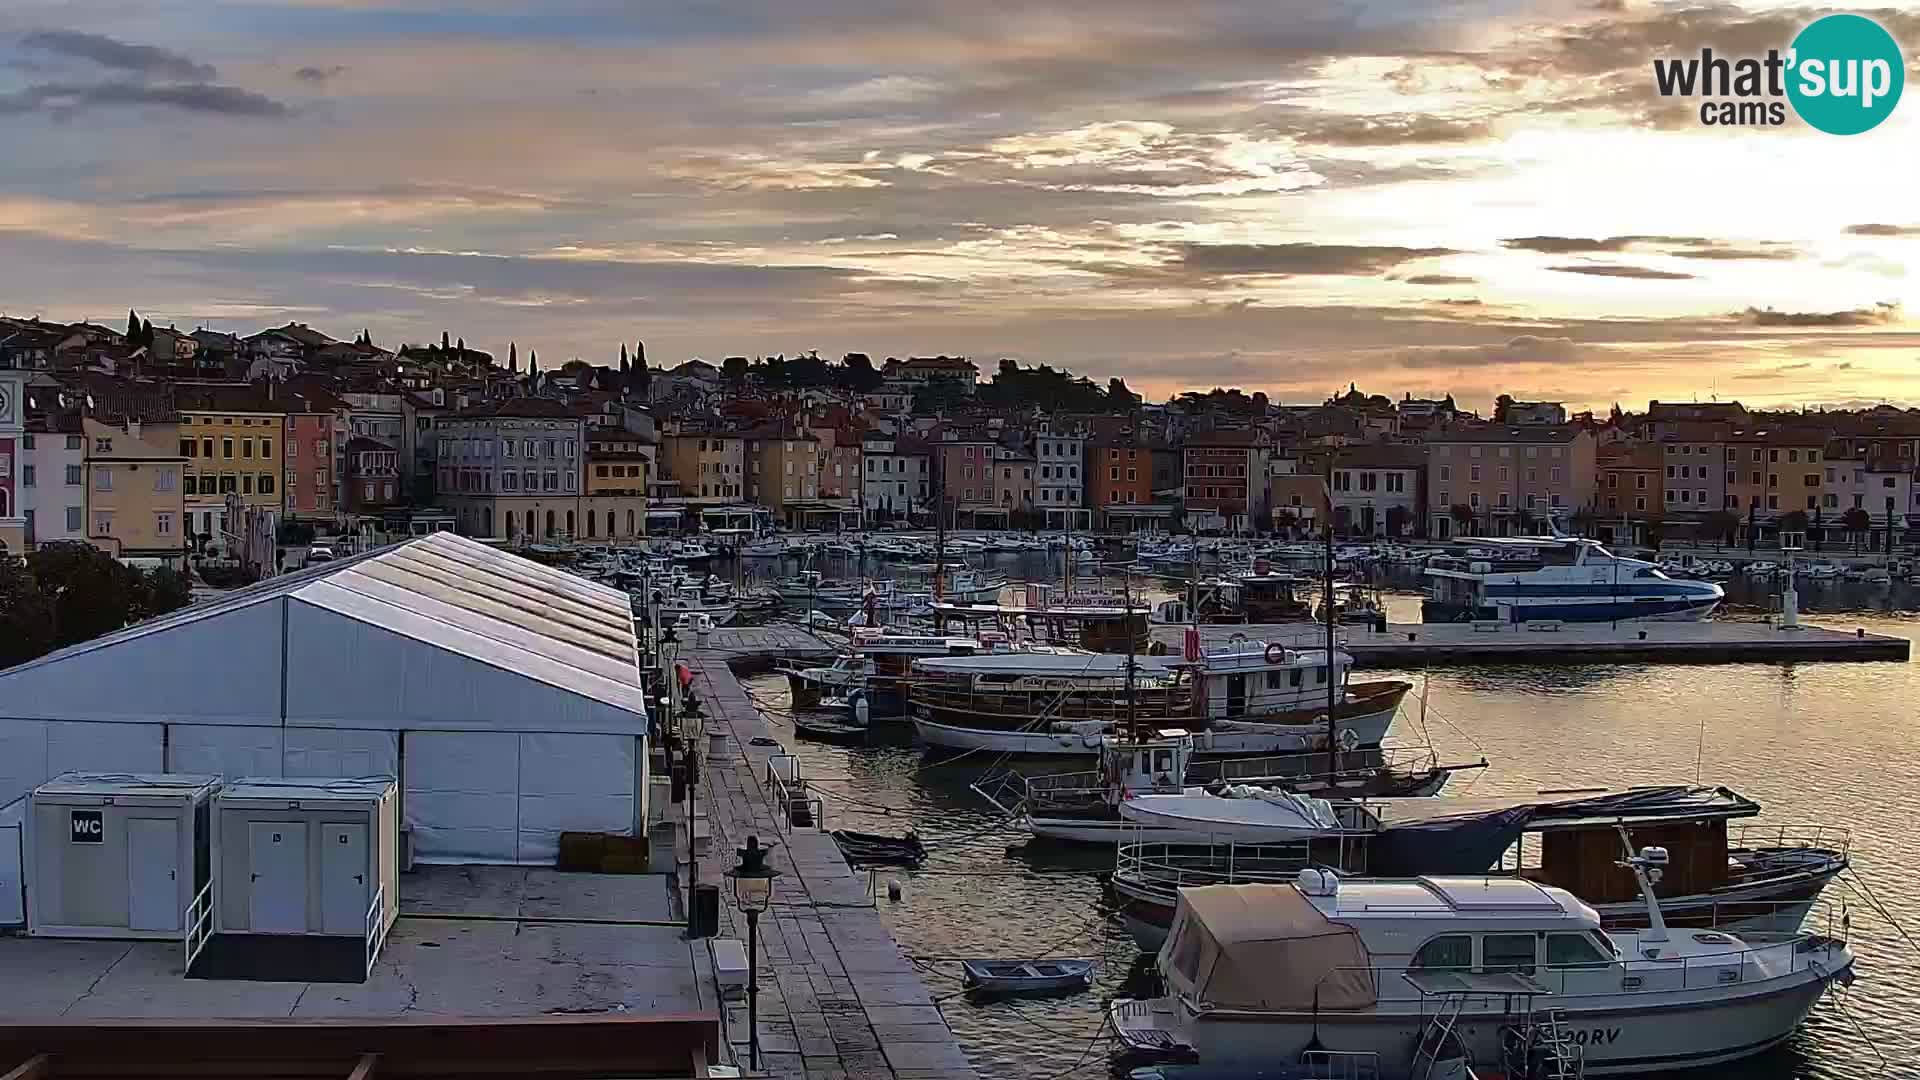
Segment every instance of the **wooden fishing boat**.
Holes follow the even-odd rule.
[[[892,836],[847,830],[834,830],[831,835],[851,864],[859,865],[884,865],[917,866],[925,860],[927,852],[924,845],[917,835],[910,831],[903,836]]]
[[[971,989],[1008,994],[1049,993],[1086,988],[1091,984],[1094,961],[1087,959],[1066,959],[1015,961],[974,959],[962,961],[964,984]]]

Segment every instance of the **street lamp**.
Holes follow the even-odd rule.
[[[759,1046],[757,1028],[757,918],[770,906],[774,879],[781,872],[766,865],[765,858],[770,848],[760,848],[757,835],[749,835],[745,847],[738,849],[739,863],[724,875],[732,880],[733,899],[737,908],[746,914],[748,924],[747,955],[749,966],[747,991],[750,1059],[750,1068],[759,1071]]]

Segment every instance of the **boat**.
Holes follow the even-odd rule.
[[[741,546],[738,551],[739,556],[749,558],[776,558],[785,556],[788,552],[786,539],[776,537],[766,537]]]
[[[1330,688],[1328,652],[1240,640],[1194,659],[1164,655],[1120,656],[1080,652],[937,658],[915,660],[907,708],[921,740],[934,747],[1025,755],[1094,756],[1118,723],[1192,732],[1195,753],[1203,757],[1265,755],[1325,749],[1330,725],[1340,750],[1379,746],[1411,684],[1403,681],[1348,682],[1352,656],[1334,651]],[[1329,725],[1328,701],[1337,702]]]
[[[892,836],[847,830],[834,830],[831,836],[852,865],[886,865],[917,866],[926,859],[926,847],[912,830],[901,836]]]
[[[669,560],[676,563],[696,563],[710,560],[714,554],[704,543],[694,540],[675,540],[666,545],[664,553]]]
[[[1615,865],[1621,831],[1675,853],[1659,892],[1670,923],[1698,928],[1773,931],[1794,929],[1814,906],[1822,889],[1850,866],[1847,830],[1823,826],[1750,823],[1762,810],[1758,804],[1724,787],[1669,785],[1560,798],[1399,798],[1335,804],[1342,827],[1323,831],[1307,830],[1292,805],[1255,796],[1230,798],[1195,791],[1137,796],[1122,803],[1119,813],[1129,821],[1180,835],[1185,842],[1157,842],[1152,833],[1122,838],[1112,879],[1124,922],[1142,948],[1157,948],[1173,919],[1177,888],[1191,885],[1285,880],[1305,866],[1320,865],[1357,875],[1498,874],[1570,890],[1595,909],[1609,929],[1645,925],[1633,881]]]
[[[1650,845],[1616,862],[1632,874],[1645,909],[1647,928],[1609,932],[1594,909],[1564,889],[1519,879],[1451,876],[1348,880],[1321,869],[1304,869],[1289,883],[1211,886],[1181,889],[1173,931],[1154,959],[1166,993],[1154,998],[1118,998],[1109,1005],[1108,1018],[1127,1052],[1253,1072],[1266,1063],[1292,1063],[1309,1051],[1371,1053],[1388,1069],[1413,1071],[1446,1037],[1457,1041],[1472,1061],[1498,1061],[1518,1018],[1544,1012],[1551,1037],[1527,1049],[1553,1055],[1551,1075],[1613,1076],[1719,1065],[1750,1057],[1788,1040],[1831,986],[1853,982],[1855,961],[1845,942],[1825,933],[1745,934],[1668,928],[1653,889],[1669,864],[1669,852]]]
[[[940,594],[946,600],[961,603],[996,603],[1009,581],[1005,574],[964,567],[950,567],[946,569]]]
[[[671,625],[677,633],[692,632],[696,634],[710,633],[716,626],[710,614],[702,611],[688,611],[680,614]]]
[[[1091,985],[1094,961],[1087,959],[1052,959],[1021,961],[970,959],[961,961],[964,985],[969,989],[1007,994],[1057,993],[1062,991],[1083,989]]]
[[[1295,595],[1295,590],[1306,581],[1298,575],[1270,569],[1262,559],[1255,562],[1252,572],[1235,576],[1231,581],[1229,608],[1237,608],[1242,621],[1259,624],[1283,623],[1305,619],[1311,612],[1308,603]]]
[[[1030,776],[1014,771],[989,774],[971,786],[1000,812],[1022,823],[1035,838],[1066,843],[1112,845],[1123,839],[1206,843],[1205,834],[1156,829],[1122,817],[1121,803],[1142,795],[1181,793],[1192,789],[1216,793],[1230,785],[1253,786],[1332,798],[1425,797],[1438,794],[1455,772],[1488,767],[1486,760],[1460,765],[1441,765],[1430,747],[1421,755],[1397,748],[1338,752],[1330,773],[1325,752],[1193,761],[1193,736],[1175,728],[1133,737],[1108,736],[1103,740],[1097,769]]]
[[[724,626],[734,618],[739,606],[732,602],[703,598],[697,588],[684,588],[669,595],[662,596],[658,606],[662,619],[676,619],[690,613],[703,615],[710,619],[713,626]]]
[[[1505,622],[1544,620],[1583,622],[1650,619],[1693,621],[1707,619],[1724,599],[1724,590],[1714,582],[1675,579],[1650,562],[1614,555],[1597,541],[1568,537],[1532,537],[1528,538],[1463,538],[1461,542],[1476,544],[1482,554],[1430,558],[1423,573],[1432,582],[1422,608],[1423,622],[1434,623],[1494,620]]]
[[[966,656],[992,651],[1002,645],[994,636],[976,637],[951,635],[900,633],[880,628],[856,627],[846,652],[826,666],[775,665],[787,675],[793,707],[803,709],[820,706],[824,697],[842,696],[855,687],[866,689],[870,706],[877,715],[898,716],[906,710],[906,684],[914,660],[921,657]]]
[[[792,717],[796,734],[814,741],[838,745],[865,745],[871,733],[867,715],[858,705],[857,697],[849,696],[822,699],[820,712],[797,713]],[[855,689],[853,696],[862,693]]]

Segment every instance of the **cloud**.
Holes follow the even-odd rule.
[[[1402,279],[1406,284],[1421,285],[1440,285],[1477,284],[1477,279],[1471,276],[1437,273],[1426,273],[1413,275]]]
[[[1537,236],[1502,239],[1502,246],[1510,249],[1549,254],[1616,253],[1632,250],[1649,250],[1672,257],[1713,260],[1789,260],[1799,257],[1800,252],[1790,244],[1768,241],[1742,246],[1728,241],[1702,237],[1642,235],[1622,235],[1599,238],[1555,236]]]
[[[1485,364],[1559,364],[1579,358],[1579,349],[1570,337],[1522,334],[1499,344],[1413,348],[1401,351],[1394,358],[1401,366],[1416,369],[1446,368]]]
[[[89,61],[100,66],[145,76],[189,82],[208,82],[217,76],[214,67],[196,62],[182,54],[154,46],[127,43],[104,35],[66,30],[45,30],[28,34],[21,41],[22,47]]]
[[[1459,253],[1454,249],[1435,247],[1406,247],[1382,245],[1336,245],[1305,243],[1267,244],[1187,244],[1181,245],[1180,265],[1189,270],[1222,275],[1375,275],[1410,261]]]
[[[63,116],[90,108],[157,106],[190,112],[245,117],[278,117],[291,111],[286,105],[263,95],[237,87],[205,83],[153,84],[130,82],[111,82],[91,85],[46,83],[33,85],[9,95],[0,95],[0,114],[42,112]]]
[[[1533,236],[1500,240],[1503,247],[1549,254],[1563,254],[1623,251],[1633,241],[1633,237],[1588,238],[1553,236]]]
[[[342,65],[330,65],[325,67],[309,66],[304,66],[294,71],[293,77],[298,80],[316,85],[323,84],[329,80],[345,72],[347,68]]]
[[[1695,275],[1680,272],[1666,271],[1638,266],[1618,264],[1597,264],[1574,264],[1548,267],[1550,271],[1594,276],[1656,280],[1692,280]]]
[[[1848,226],[1844,231],[1848,235],[1879,237],[1897,237],[1920,236],[1920,225],[1903,225],[1868,223]]]
[[[1482,119],[1452,119],[1440,116],[1419,114],[1391,114],[1372,116],[1336,115],[1323,117],[1301,128],[1299,136],[1303,141],[1345,147],[1391,147],[1417,143],[1440,144],[1484,141],[1492,137],[1491,125]]]
[[[1898,304],[1883,301],[1871,307],[1832,312],[1788,312],[1771,309],[1747,308],[1743,315],[1744,320],[1752,325],[1766,327],[1845,327],[1886,325],[1900,322],[1902,311]]]

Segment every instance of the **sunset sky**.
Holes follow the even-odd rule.
[[[1774,5],[1252,0],[239,0],[9,0],[0,7],[0,312],[121,324],[130,305],[157,323],[247,332],[294,318],[345,339],[367,327],[382,346],[462,335],[472,347],[614,363],[621,341],[643,340],[655,366],[735,354],[951,354],[1052,363],[1157,396],[1236,385],[1288,402],[1317,400],[1355,380],[1371,392],[1455,395],[1484,412],[1496,392],[1643,409],[1648,398],[1741,400],[1751,405],[1920,401],[1920,89],[1872,133],[1838,138],[1808,128],[1701,128],[1692,106],[1654,95],[1651,58],[1782,49],[1822,10]],[[1914,75],[1920,10],[1865,10],[1901,40]]]

